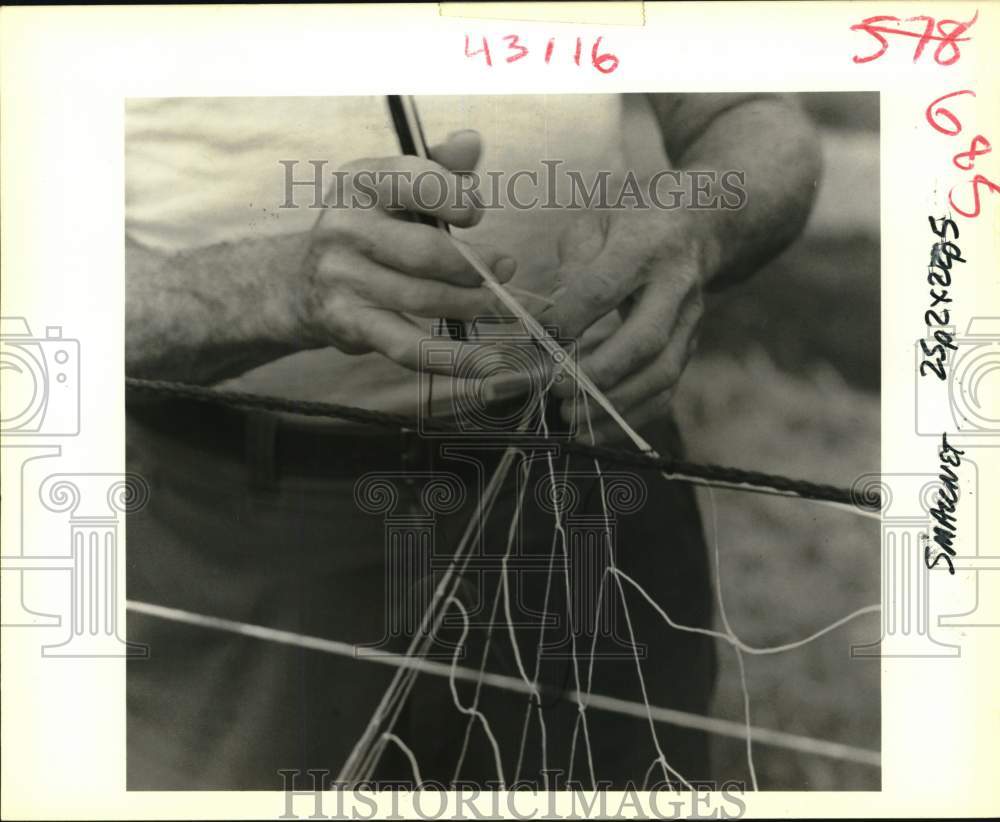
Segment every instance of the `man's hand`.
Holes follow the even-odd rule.
[[[434,162],[406,156],[351,163],[345,189],[337,199],[328,192],[326,202],[339,204],[322,212],[312,232],[275,236],[255,236],[168,256],[127,240],[126,372],[131,376],[211,384],[304,349],[334,346],[351,353],[378,351],[410,369],[434,366],[419,362],[419,342],[428,332],[411,317],[468,319],[493,313],[494,301],[472,268],[437,228],[412,222],[406,213],[422,212],[457,228],[475,225],[483,214],[474,201],[455,196],[465,179],[461,175],[475,167],[481,149],[478,135],[473,132],[459,132],[433,151]],[[516,262],[480,245],[476,249],[502,282],[513,276]],[[432,172],[424,178],[422,199],[412,188],[419,172]],[[346,208],[355,192],[362,207],[376,199],[378,207]],[[435,349],[461,345],[443,338],[436,341]],[[447,189],[443,203],[439,187]]]
[[[576,337],[617,307],[624,321],[593,349],[580,358],[579,365],[634,428],[666,415],[676,384],[696,344],[696,333],[703,311],[702,288],[718,256],[707,233],[699,229],[698,218],[686,210],[663,211],[586,212],[560,240],[559,286],[552,296],[555,304],[540,315],[542,324],[556,326],[561,337]],[[575,405],[582,438],[589,440],[590,434],[582,407],[583,398],[572,399],[577,386],[569,379],[554,384],[552,393],[562,401],[562,416],[569,422]],[[595,442],[608,442],[624,436],[618,426],[593,402],[588,403]]]
[[[557,325],[562,336],[576,335],[616,306],[625,322],[580,363],[632,426],[639,427],[667,412],[673,390],[695,345],[695,333],[702,311],[702,291],[746,278],[798,236],[809,213],[821,170],[818,141],[810,122],[792,96],[766,94],[662,94],[649,97],[659,123],[667,155],[678,169],[743,172],[748,197],[741,208],[610,211],[586,215],[562,242],[562,292],[555,295],[556,303],[540,319]],[[622,436],[616,425],[590,404],[597,439],[605,441]],[[553,390],[566,399],[575,387],[565,380]],[[565,417],[572,411],[567,401],[562,409]]]
[[[419,344],[428,332],[405,315],[427,318],[448,317],[466,321],[495,312],[495,302],[479,276],[439,229],[409,220],[408,215],[425,214],[454,227],[467,228],[479,223],[483,213],[471,198],[461,196],[460,173],[472,171],[480,157],[480,139],[474,131],[457,132],[443,145],[431,150],[436,162],[409,156],[356,161],[342,168],[348,172],[342,197],[348,203],[354,196],[363,202],[373,187],[378,193],[376,208],[338,208],[325,211],[316,225],[295,294],[297,323],[303,347],[335,346],[349,353],[376,351],[409,368],[433,367],[419,361]],[[514,275],[516,261],[480,244],[475,249],[502,282]],[[448,194],[439,208],[428,207],[442,201],[441,188]]]

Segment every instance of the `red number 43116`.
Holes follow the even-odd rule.
[[[499,38],[506,44],[499,47],[495,41],[491,49],[489,38],[484,36],[470,42],[470,36],[465,34],[465,57],[472,58],[481,55],[486,66],[492,67],[495,60],[513,63],[529,56],[533,52],[520,41],[519,35],[511,34]],[[590,64],[600,73],[609,74],[616,70],[619,64],[619,59],[614,53],[601,51],[602,37],[598,36],[591,46],[590,53]],[[547,41],[542,58],[545,64],[550,64],[556,49],[556,38],[552,37]],[[580,66],[583,49],[583,39],[577,36],[571,59],[576,66]]]

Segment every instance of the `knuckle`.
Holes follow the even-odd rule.
[[[319,317],[313,320],[313,325],[320,327],[335,340],[338,346],[349,353],[358,353],[368,348],[365,343],[364,324],[359,322],[356,302],[348,294],[337,291],[331,291],[324,295],[317,310]]]
[[[664,366],[660,371],[661,380],[672,386],[680,377],[681,370],[675,363],[671,362],[664,365]]]
[[[588,373],[588,375],[595,384],[603,390],[609,389],[612,385],[614,376],[613,372],[613,368],[610,364],[598,362],[599,363],[592,363]]]
[[[446,294],[440,289],[436,283],[425,283],[409,279],[400,291],[401,299],[408,310],[416,312],[423,312],[441,305],[446,300]]]
[[[354,300],[344,291],[340,289],[331,289],[324,295],[323,304],[324,312],[339,329],[352,330],[357,327],[355,320],[357,307]]]
[[[691,314],[691,322],[692,326],[697,326],[703,318],[705,311],[705,304],[702,296],[698,295],[694,300],[690,310]]]
[[[604,270],[597,270],[586,276],[581,285],[581,297],[586,305],[593,308],[601,308],[615,304],[619,288],[616,276]]]
[[[467,203],[461,203],[454,200],[449,200],[444,207],[449,222],[460,227],[472,227],[478,224],[482,218],[483,212],[475,206]]]
[[[350,177],[361,171],[374,169],[378,161],[373,158],[365,157],[349,161],[341,165],[338,170],[343,172],[347,172]]]
[[[444,256],[441,252],[440,242],[435,230],[426,230],[415,234],[411,242],[407,244],[406,256],[409,261],[409,266],[414,272],[426,275],[430,275],[442,269]]]
[[[332,247],[321,251],[316,258],[315,267],[318,282],[324,285],[329,286],[347,279],[351,268],[347,263],[345,253],[341,247]]]
[[[668,334],[657,326],[637,336],[633,345],[629,349],[626,355],[631,363],[635,364],[648,361],[663,351],[669,340]]]
[[[367,233],[370,223],[370,219],[364,210],[344,209],[324,212],[321,216],[312,233],[315,242],[327,247],[352,244],[361,235]]]
[[[362,227],[359,221],[345,214],[338,215],[322,222],[317,227],[317,238],[324,247],[323,254],[335,251],[338,245],[344,245],[353,244],[357,236],[362,233]]]
[[[409,344],[401,341],[394,341],[385,345],[383,351],[387,357],[396,362],[406,362],[409,358],[410,348]]]

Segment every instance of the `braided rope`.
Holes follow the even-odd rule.
[[[866,489],[862,495],[851,489],[797,479],[781,475],[643,454],[544,435],[525,435],[536,446],[551,442],[559,445],[564,451],[639,470],[655,470],[665,473],[668,479],[688,483],[789,496],[847,506],[856,512],[869,515],[881,509],[881,499],[877,491]],[[274,396],[219,389],[177,382],[126,377],[125,388],[131,394],[202,402],[236,408],[249,408],[346,421],[401,431],[427,430],[437,433],[465,433],[457,425],[441,419],[427,417],[420,419],[408,415],[367,409],[334,403],[286,399]]]

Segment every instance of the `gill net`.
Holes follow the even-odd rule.
[[[418,660],[427,656],[448,615],[458,616],[462,628],[446,673],[456,714],[465,721],[464,741],[456,756],[453,781],[460,776],[471,734],[479,727],[492,750],[496,784],[504,788],[519,781],[531,724],[536,723],[543,778],[549,771],[548,735],[539,679],[552,586],[562,586],[566,608],[574,600],[567,535],[561,506],[569,460],[561,475],[551,448],[543,456],[553,520],[553,540],[536,647],[522,647],[512,611],[510,560],[528,483],[522,476],[500,566],[500,579],[494,594],[479,663],[472,676],[475,686],[471,701],[462,702],[457,686],[459,664],[470,630],[469,614],[458,593],[472,554],[471,547],[482,533],[504,482],[520,456],[520,471],[529,472],[533,454],[525,454],[526,445],[508,447],[490,479],[446,569],[439,580],[404,657]],[[598,624],[604,603],[614,594],[621,609],[641,699],[637,713],[646,720],[651,757],[643,782],[647,785],[654,776],[668,784],[693,788],[687,778],[671,765],[668,741],[658,724],[645,676],[629,605],[630,600],[646,603],[671,629],[711,637],[730,647],[737,660],[743,703],[743,733],[748,771],[753,789],[758,787],[753,755],[754,733],[744,657],[791,652],[862,616],[880,611],[879,604],[863,607],[797,641],[759,648],[742,641],[730,624],[723,599],[715,504],[711,483],[708,489],[713,525],[713,582],[721,630],[682,624],[671,617],[667,604],[617,565],[606,487],[599,459],[593,460],[604,526],[605,567],[599,583],[590,647],[579,647],[577,631],[569,631],[571,686],[564,695],[577,706],[566,773],[574,775],[578,759],[588,780],[595,789],[599,780],[588,722],[597,655]],[[371,782],[388,745],[401,749],[411,763],[415,782],[421,781],[415,754],[394,730],[421,669],[415,666],[400,666],[339,773],[337,782],[349,786]],[[627,422],[573,359],[493,276],[490,270],[467,245],[449,235],[449,239],[481,276],[485,285],[522,324],[542,351],[550,358],[554,374],[569,369],[581,392],[587,432],[593,442],[591,402],[608,414],[641,453],[657,459],[656,451]],[[527,695],[520,738],[512,770],[500,748],[498,737],[479,705],[481,691],[487,680],[487,657],[492,642],[508,641],[517,673],[517,689]],[[549,438],[545,412],[546,390],[539,393],[539,407],[525,412],[517,431],[526,434],[529,418],[539,420],[533,433]],[[869,517],[870,513],[835,502],[812,501]],[[562,575],[554,574],[557,556]],[[663,480],[677,479],[662,471]]]
[[[742,740],[752,789],[759,788],[754,758],[755,742],[877,767],[880,755],[873,751],[754,726],[745,657],[790,653],[861,617],[880,611],[878,603],[860,608],[796,641],[761,647],[744,642],[730,624],[723,595],[714,487],[788,496],[856,515],[878,518],[878,513],[832,494],[814,493],[803,483],[782,483],[732,472],[689,471],[670,467],[628,422],[572,358],[515,298],[518,289],[503,286],[474,251],[436,223],[507,311],[519,321],[548,362],[552,380],[565,370],[578,385],[586,431],[593,446],[592,407],[600,409],[617,425],[641,458],[656,466],[662,480],[705,486],[711,514],[712,579],[719,629],[685,624],[670,614],[670,603],[661,600],[654,580],[641,582],[619,567],[609,508],[609,490],[597,448],[590,455],[602,523],[603,570],[597,585],[592,624],[584,631],[569,630],[569,666],[564,687],[543,683],[542,671],[547,629],[555,617],[572,622],[570,603],[581,596],[571,575],[565,510],[570,447],[562,459],[553,447],[545,419],[547,388],[538,393],[536,407],[526,408],[515,429],[526,438],[504,451],[460,536],[405,651],[366,654],[356,645],[129,600],[128,609],[151,616],[337,655],[392,667],[392,678],[340,768],[336,783],[350,787],[373,782],[388,751],[401,755],[416,786],[425,778],[413,739],[407,739],[400,722],[421,674],[446,680],[453,714],[439,721],[465,723],[450,772],[452,785],[461,778],[474,737],[486,745],[490,783],[503,789],[517,784],[526,774],[528,760],[539,762],[546,788],[551,767],[560,767],[571,777],[579,774],[596,790],[601,777],[590,721],[596,711],[641,721],[645,738],[633,742],[648,749],[648,767],[634,778],[645,788],[654,783],[692,789],[692,781],[672,764],[671,729],[679,727]],[[633,605],[651,609],[666,628],[715,640],[735,655],[742,698],[742,722],[694,714],[657,704],[657,694],[649,688],[632,613]],[[552,515],[552,535],[536,639],[517,629],[512,561],[526,503],[529,473],[536,462],[542,464],[542,488]],[[474,622],[461,591],[477,545],[490,525],[490,517],[510,476],[519,474],[497,585],[489,598],[485,625],[478,633],[483,647],[473,656],[470,641]],[[621,614],[638,700],[595,691],[600,621],[614,601]],[[520,696],[523,712],[513,746],[506,750],[483,697],[487,688]],[[547,720],[546,700],[561,699],[576,707],[568,747],[568,761],[560,762]],[[408,121],[415,153],[427,154],[413,102],[404,98],[393,107],[397,128]],[[460,627],[448,659],[433,651],[446,624]],[[502,645],[509,649],[510,671],[501,673],[487,666],[492,650]],[[562,601],[565,613],[554,613]]]

